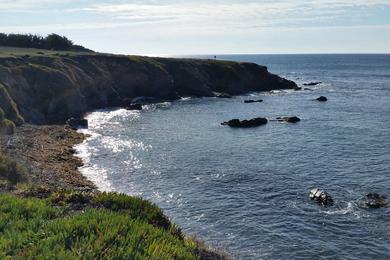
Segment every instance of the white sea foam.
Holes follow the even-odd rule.
[[[164,102],[160,103],[157,103],[144,105],[142,106],[143,110],[148,111],[155,111],[157,109],[167,109],[171,107],[172,103],[170,102]]]

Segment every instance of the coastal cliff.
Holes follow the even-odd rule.
[[[234,95],[255,91],[267,91],[275,89],[291,89],[296,87],[295,83],[268,72],[266,67],[251,63],[241,63],[225,61],[186,59],[156,58],[89,53],[51,53],[35,52],[31,54],[7,55],[0,56],[0,107],[5,111],[5,117],[13,121],[18,125],[24,121],[35,124],[61,124],[71,117],[78,117],[91,110],[110,107],[124,106],[136,97],[149,97],[159,100],[173,100],[183,97],[210,97],[222,92]]]

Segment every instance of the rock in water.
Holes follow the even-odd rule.
[[[363,198],[361,200],[359,204],[360,207],[365,208],[381,208],[389,206],[384,195],[382,195],[375,193],[369,193]]]
[[[267,124],[268,122],[269,121],[265,118],[256,118],[249,120],[245,120],[241,121],[238,119],[233,119],[229,121],[221,123],[221,125],[226,125],[232,127],[237,127],[243,128],[256,127]]]
[[[327,97],[323,96],[320,97],[315,100],[322,102],[324,102],[328,101]]]
[[[309,198],[312,200],[316,201],[316,202],[325,206],[330,206],[334,205],[334,202],[332,197],[326,192],[318,188],[316,188],[311,190],[310,189]]]
[[[232,95],[231,95],[227,93],[216,93],[216,97],[219,98],[232,98]]]
[[[302,120],[298,117],[295,116],[291,117],[277,117],[276,120],[281,122],[296,123],[301,121]]]
[[[257,100],[245,100],[244,103],[260,103],[264,101],[261,99]]]
[[[88,121],[87,119],[79,118],[73,118],[73,117],[69,119],[66,122],[70,127],[76,130],[79,128],[88,128]]]
[[[323,82],[312,82],[303,84],[305,86],[315,86],[320,84]]]

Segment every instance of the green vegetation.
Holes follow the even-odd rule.
[[[12,184],[15,184],[24,180],[26,175],[26,170],[9,157],[0,151],[0,179],[2,179]]]
[[[8,34],[0,33],[0,46],[14,47],[25,48],[31,48],[52,50],[75,51],[90,51],[82,46],[76,45],[70,40],[66,37],[55,34],[50,34],[45,37],[29,34]]]
[[[2,123],[6,124],[10,127],[10,122],[4,122],[5,119],[8,119],[14,123],[11,124],[19,125],[23,124],[24,120],[22,116],[20,114],[16,104],[10,96],[7,90],[4,85],[0,83],[0,106],[2,117],[0,117],[0,129]]]
[[[180,233],[172,232],[172,226],[158,207],[146,201],[121,194],[108,193],[88,194],[69,192],[63,193],[54,193],[48,199],[22,198],[12,195],[0,195],[0,258],[31,259],[199,259],[198,253],[202,251],[194,240],[184,239]],[[78,210],[74,210],[75,206],[84,205]]]

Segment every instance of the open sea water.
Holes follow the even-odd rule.
[[[357,201],[369,192],[376,192],[390,196],[390,55],[271,55],[221,56],[217,59],[254,62],[267,66],[270,71],[295,81],[299,85],[314,81],[323,83],[304,91],[278,91],[271,93],[253,93],[228,99],[204,98],[197,99],[185,98],[179,101],[144,106],[144,111],[101,110],[88,114],[90,138],[76,148],[86,164],[80,170],[102,190],[121,192],[145,198],[162,207],[166,214],[188,234],[195,235],[212,245],[229,251],[236,259],[390,259],[390,208],[367,210],[357,208]],[[270,122],[264,126],[248,129],[233,129],[219,124],[234,118],[247,119],[258,117],[274,118],[279,116],[298,116],[303,120],[296,124]],[[336,202],[334,207],[321,207],[308,199],[309,189],[319,186],[332,195]],[[244,104],[244,99],[263,99],[264,103]],[[328,96],[329,102],[321,103],[313,100],[321,95]]]

